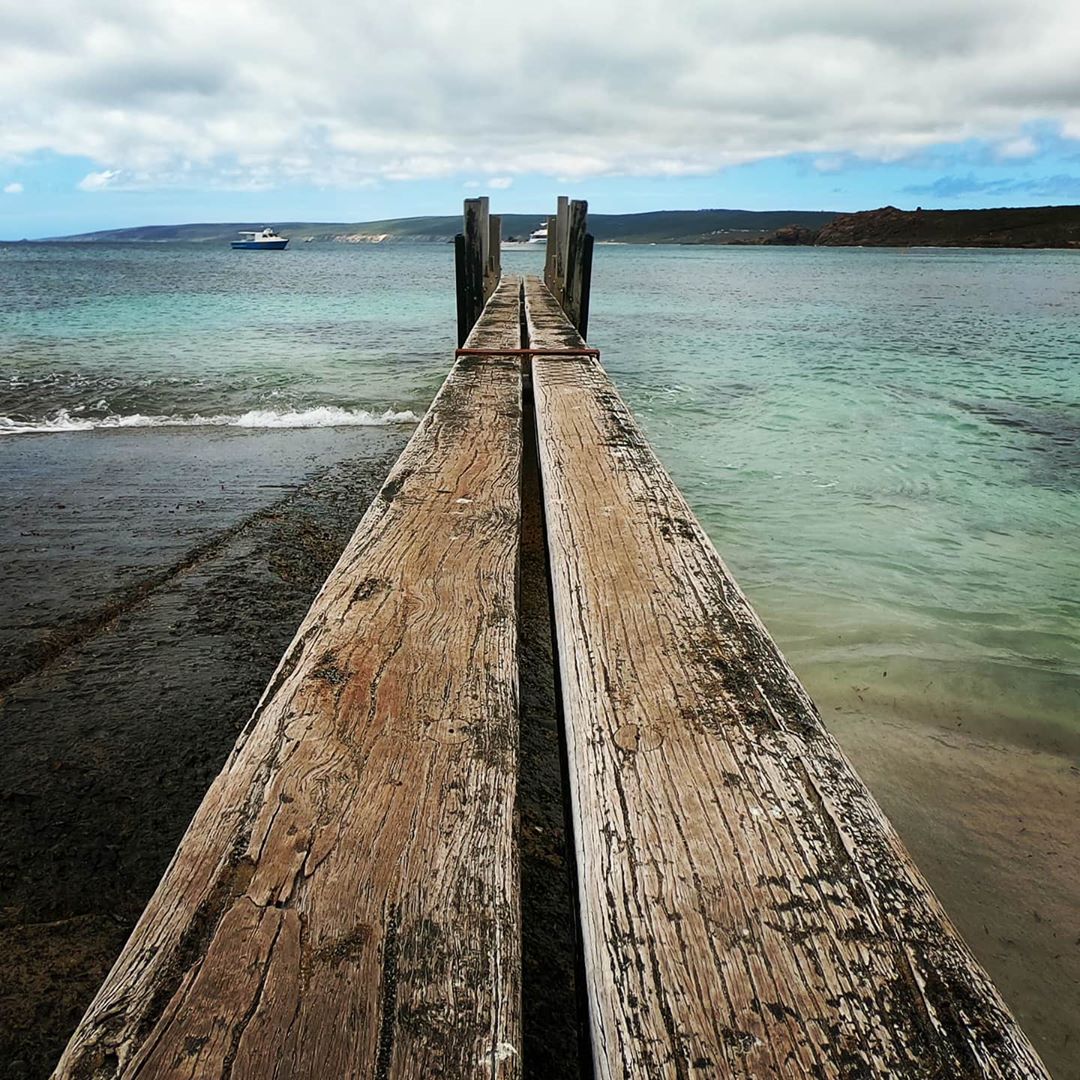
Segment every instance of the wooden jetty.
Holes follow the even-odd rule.
[[[74,1034],[54,1076],[66,1078],[516,1078],[524,1073],[515,789],[518,775],[517,586],[523,492],[536,492],[546,535],[582,978],[583,1074],[606,1078],[761,1077],[1047,1077],[1044,1067],[852,768],[665,471],[586,340],[592,250],[583,203],[559,202],[543,280],[500,274],[497,230],[483,200],[470,200],[457,246],[459,354],[442,388],[311,608],[231,756],[204,800],[136,929]],[[523,463],[537,459],[538,476],[523,476]]]

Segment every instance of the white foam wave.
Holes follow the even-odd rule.
[[[365,409],[348,410],[334,406],[322,406],[306,410],[294,411],[253,410],[228,419],[229,426],[249,428],[279,428],[357,426],[380,426],[417,423],[420,419],[413,411],[388,409],[381,413],[373,413]]]
[[[96,429],[223,426],[253,429],[280,428],[307,428],[349,426],[381,426],[418,423],[419,418],[413,411],[388,409],[381,413],[360,409],[349,410],[336,406],[320,406],[303,410],[253,410],[237,415],[224,414],[211,416],[196,415],[187,417],[166,415],[112,415],[95,419],[73,416],[65,409],[58,410],[54,416],[42,420],[24,421],[0,416],[0,435],[27,434],[85,431]]]

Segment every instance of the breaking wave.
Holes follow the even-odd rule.
[[[53,416],[36,420],[23,420],[0,416],[0,435],[56,433],[103,429],[177,427],[232,427],[253,429],[334,427],[343,426],[381,426],[417,423],[420,419],[413,411],[388,409],[381,413],[360,409],[346,409],[336,406],[319,406],[307,409],[278,411],[272,410],[253,410],[240,414],[178,416],[168,415],[110,415],[99,418],[73,416],[65,409],[60,409]]]

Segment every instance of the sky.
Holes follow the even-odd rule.
[[[1080,203],[1080,0],[572,0],[496,5],[454,0],[195,0],[0,0],[0,238],[17,239],[138,225],[204,221],[348,221],[460,212],[462,197],[487,193],[498,212],[547,213],[560,192],[588,200],[594,213],[703,208],[858,210],[884,205],[955,208]]]

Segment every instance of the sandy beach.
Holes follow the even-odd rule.
[[[122,431],[11,439],[0,443],[0,506],[5,604],[0,619],[0,708],[7,737],[0,765],[0,953],[2,969],[0,1074],[15,1080],[47,1076],[77,1020],[110,966],[312,598],[407,438],[406,428],[353,428],[289,431]],[[885,713],[873,701],[860,711],[821,700],[822,712],[1058,1080],[1080,1076],[1073,1036],[1080,992],[1080,940],[1073,893],[1080,874],[1080,771],[1070,758]],[[572,948],[557,773],[550,769],[555,741],[547,623],[522,622],[523,777],[521,803],[527,1033],[534,1049],[527,1076],[575,1076]],[[522,589],[527,594],[544,590],[537,521],[526,521]]]

